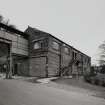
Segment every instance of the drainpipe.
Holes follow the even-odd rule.
[[[60,49],[59,60],[60,60],[59,63],[59,76],[62,76],[61,72],[63,71],[61,71],[62,65],[62,50],[61,52],[62,47],[61,49],[62,45],[60,43]]]
[[[10,46],[10,62],[9,63],[10,67],[9,70],[10,68],[9,73],[9,79],[13,78],[12,77],[12,43]]]
[[[12,77],[12,42],[10,45],[9,56],[7,58],[7,66],[6,75],[6,79],[11,79]]]

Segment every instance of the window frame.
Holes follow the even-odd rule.
[[[34,42],[33,49],[36,50],[43,48],[42,47],[40,42],[38,41],[39,42]],[[39,48],[35,48],[35,45],[38,44]]]
[[[59,50],[60,48],[60,46],[58,42],[53,40],[52,43],[52,48],[55,50]],[[58,47],[54,47],[54,42],[57,46]]]
[[[62,46],[64,47],[63,50],[64,48],[64,53],[68,54],[69,56],[70,52],[70,48],[66,47],[68,46]],[[66,49],[67,49],[67,50],[66,51]]]
[[[72,55],[73,59],[77,59],[77,54],[79,54],[75,51],[72,51]]]

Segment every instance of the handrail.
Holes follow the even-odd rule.
[[[66,75],[67,72],[69,72],[69,67],[71,67],[74,62],[76,64],[78,60],[76,59],[72,59],[72,61],[71,59],[68,65],[69,66],[66,66],[62,68],[61,69],[61,74],[62,76]]]

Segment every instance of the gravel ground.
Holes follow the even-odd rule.
[[[27,79],[26,81],[34,83],[39,83],[45,85],[49,87],[53,87],[63,89],[69,91],[74,91],[80,93],[89,95],[97,97],[104,98],[105,100],[105,87],[97,86],[98,85],[93,85],[84,81],[83,79],[73,79],[61,78],[55,79],[52,81],[46,82],[42,82],[42,83],[37,81],[37,78],[33,78],[35,79]],[[43,78],[45,79],[41,79],[41,81],[48,81],[48,78]]]
[[[101,98],[96,97],[87,95],[80,92],[73,91],[73,87],[71,87],[70,91],[65,90],[65,88],[63,89],[59,89],[59,87],[57,87],[56,83],[52,82],[46,83],[45,84],[35,83],[24,81],[24,79],[7,79],[9,80],[5,79],[1,79],[0,82],[0,105],[105,105],[105,100]]]
[[[70,79],[61,78],[54,80],[55,81],[48,83],[50,84],[47,84],[45,85],[57,87],[58,88],[65,89],[69,91],[74,91],[79,92],[90,95],[98,97],[103,98],[105,99],[105,87],[97,86],[98,85],[93,85],[89,83],[87,83],[84,81],[82,80],[84,79],[77,79],[79,80],[75,79]]]
[[[98,85],[93,85],[89,83],[87,83],[84,81],[82,80],[84,79],[71,79],[63,78],[59,78],[54,80],[53,81],[42,83],[41,84],[45,85],[49,87],[53,87],[63,89],[69,91],[73,91],[84,94],[91,95],[97,97],[104,98],[105,100],[105,87],[97,86]],[[13,78],[21,81],[22,79],[22,81],[26,81],[34,83],[39,83],[41,83],[36,80],[38,79],[34,77],[17,77]],[[45,82],[45,79],[44,80]]]

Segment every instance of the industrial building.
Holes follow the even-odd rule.
[[[2,69],[8,60],[9,57],[9,68],[12,75],[34,76],[41,77],[61,76],[65,76],[65,75],[69,76],[71,75],[75,77],[76,76],[82,76],[85,72],[90,71],[91,62],[91,58],[85,54],[76,49],[50,34],[29,26],[24,32],[18,30],[10,27],[4,24],[0,23],[0,69],[1,71],[0,72],[4,72],[6,71]]]

